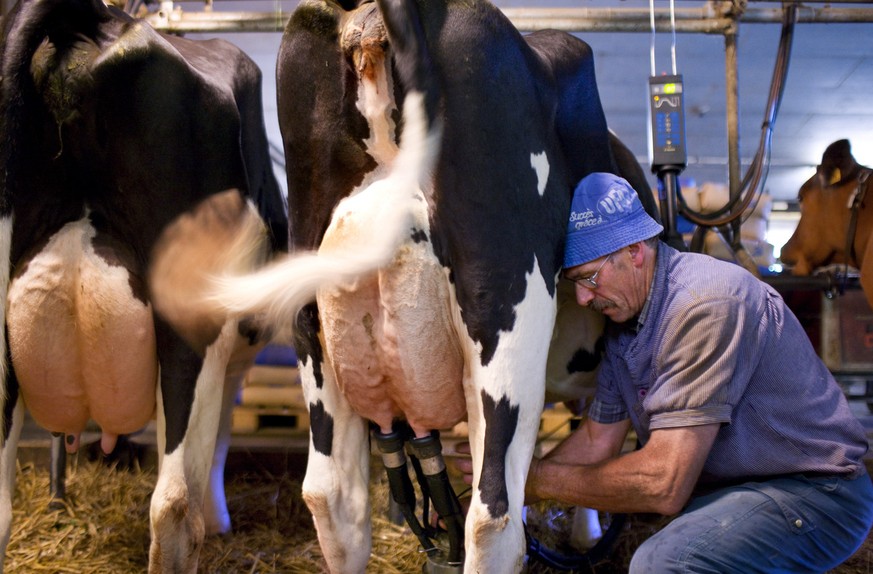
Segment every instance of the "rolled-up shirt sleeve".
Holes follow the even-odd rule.
[[[688,305],[682,313],[673,314],[670,322],[663,326],[662,341],[655,356],[656,376],[652,389],[642,406],[649,417],[649,430],[716,423],[730,423],[732,410],[739,401],[752,375],[760,336],[759,319],[745,301],[731,297],[698,300]]]
[[[588,410],[588,415],[592,420],[604,424],[616,423],[629,418],[629,413],[619,391],[617,383],[614,377],[614,371],[608,356],[603,360],[598,373],[596,394]]]

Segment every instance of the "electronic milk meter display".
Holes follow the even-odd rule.
[[[657,173],[665,167],[672,167],[679,171],[687,165],[684,113],[684,100],[682,75],[673,75],[653,76],[649,78],[649,107],[650,113],[649,136],[649,153],[653,172]]]

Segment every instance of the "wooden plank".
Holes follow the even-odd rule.
[[[232,434],[248,434],[260,432],[280,432],[294,434],[307,433],[309,429],[309,417],[307,412],[303,409],[269,408],[260,408],[244,406],[236,406],[232,414]]]
[[[239,405],[254,407],[282,407],[300,410],[305,410],[305,403],[301,386],[288,384],[246,384],[241,389],[239,395]]]

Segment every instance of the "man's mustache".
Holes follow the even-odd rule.
[[[617,307],[617,306],[613,301],[606,299],[599,299],[595,298],[590,302],[589,307],[597,311],[602,313],[604,310]]]

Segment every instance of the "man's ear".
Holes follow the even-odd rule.
[[[629,245],[625,248],[629,254],[631,259],[632,264],[636,267],[642,266],[644,258],[644,253],[643,242],[637,242]]]

